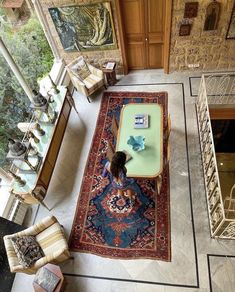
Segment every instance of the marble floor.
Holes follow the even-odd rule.
[[[169,100],[169,111],[172,122],[172,129],[170,137],[171,152],[170,169],[171,226],[171,242],[172,258],[171,262],[166,262],[146,259],[130,260],[114,260],[89,254],[73,252],[74,259],[61,264],[61,268],[65,276],[67,284],[66,292],[132,291],[185,292],[205,291],[216,292],[230,292],[235,291],[235,241],[210,239],[209,226],[201,161],[195,106],[200,74],[187,73],[181,74],[177,73],[166,75],[160,70],[146,70],[144,71],[132,71],[126,76],[122,77],[116,85],[108,88],[108,91],[148,91],[152,92],[167,91]],[[90,105],[82,95],[75,92],[74,97],[79,114],[72,110],[56,166],[45,201],[51,209],[51,212],[41,206],[31,208],[27,217],[29,225],[50,214],[55,215],[63,226],[68,238],[71,229],[86,161],[95,128],[102,92],[95,95]],[[32,284],[34,276],[22,274],[16,274],[12,292],[33,291]]]

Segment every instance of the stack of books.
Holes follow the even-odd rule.
[[[108,62],[106,65],[106,69],[109,70],[113,70],[115,66],[115,62]]]
[[[134,128],[148,128],[149,126],[149,118],[148,114],[135,114],[134,124]]]

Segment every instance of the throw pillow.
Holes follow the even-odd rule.
[[[82,80],[86,79],[91,73],[85,61],[83,59],[81,60],[75,65],[70,69],[72,69],[74,74],[79,78]]]
[[[40,246],[36,240],[35,236],[23,236],[19,237],[16,237],[10,238],[18,258],[19,262],[23,267],[27,268],[31,266],[39,259],[44,256],[44,254]]]

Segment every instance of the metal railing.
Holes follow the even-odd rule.
[[[198,124],[199,128],[200,143],[205,183],[210,227],[211,237],[216,237],[230,239],[235,239],[235,218],[231,219],[226,217],[227,212],[225,212],[218,171],[213,136],[209,111],[209,104],[235,104],[235,75],[231,74],[218,74],[209,76],[207,75],[202,75],[199,91],[196,103]]]

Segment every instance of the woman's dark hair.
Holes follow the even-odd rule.
[[[115,178],[119,178],[119,173],[121,169],[122,171],[124,167],[126,162],[126,155],[125,153],[121,151],[117,151],[114,155],[111,162],[110,169],[110,170],[112,174]]]

